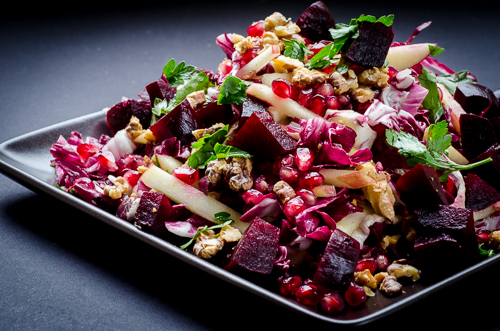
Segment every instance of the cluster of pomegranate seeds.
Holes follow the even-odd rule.
[[[181,166],[183,167],[179,167],[175,168],[172,172],[172,175],[186,183],[190,185],[194,184],[198,179],[199,177],[199,173],[198,169],[187,167]]]
[[[296,275],[294,276],[288,277],[283,279],[280,283],[280,293],[286,296],[293,296],[302,285],[302,279],[300,276]]]

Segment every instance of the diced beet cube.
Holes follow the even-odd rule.
[[[394,37],[394,32],[392,26],[387,26],[383,23],[379,22],[374,23],[365,21],[358,24],[359,38],[354,39],[345,56],[348,60],[356,64],[366,67],[379,67],[383,66]]]
[[[360,254],[360,246],[359,242],[342,231],[336,228],[332,233],[313,278],[315,282],[329,286],[347,286],[352,279]]]
[[[434,236],[423,236],[418,233],[415,239],[414,244],[415,260],[421,270],[425,273],[426,277],[432,278],[434,277],[445,276],[455,272],[464,266],[467,259],[465,254],[457,240],[447,234],[442,234]]]
[[[317,1],[308,7],[302,14],[296,22],[297,26],[301,29],[300,34],[304,37],[316,42],[323,40],[334,41],[329,31],[330,28],[335,28],[336,23],[332,14],[325,4],[321,1]]]
[[[135,216],[135,222],[143,231],[154,234],[160,237],[163,237],[168,233],[164,223],[171,218],[172,212],[172,206],[167,196],[160,192],[144,192],[141,197]]]
[[[225,104],[220,105],[215,102],[210,102],[199,109],[195,111],[195,116],[198,124],[200,128],[207,128],[215,124],[219,123],[228,124],[232,122],[234,114],[231,105]]]
[[[484,152],[494,144],[498,142],[491,122],[486,118],[473,114],[462,114],[460,117],[461,139],[462,143],[463,154],[468,160],[472,160]]]
[[[474,211],[481,210],[499,201],[500,201],[500,192],[494,188],[482,179],[477,175],[473,174],[469,174],[464,178],[466,190],[466,196],[465,207]]]
[[[156,99],[165,100],[168,102],[173,99],[176,93],[176,87],[171,87],[167,80],[163,76],[156,81],[149,84],[146,87],[147,94],[148,94],[151,106],[153,107]]]
[[[236,270],[240,269],[261,274],[269,274],[273,271],[274,262],[278,252],[279,238],[280,229],[277,227],[259,218],[255,218],[251,223],[234,249],[226,268],[228,270]]]
[[[489,157],[492,159],[492,162],[467,170],[463,170],[462,172],[465,176],[471,173],[478,175],[478,176],[496,189],[500,191],[500,143],[496,143],[483,153],[470,162],[473,163],[483,160]]]
[[[245,122],[252,114],[253,113],[257,111],[267,111],[268,105],[263,101],[252,96],[248,95],[246,100],[243,102],[241,112],[239,124],[240,128]]]
[[[474,221],[473,210],[451,206],[441,206],[435,209],[422,209],[418,211],[418,217],[414,227],[419,235],[431,237],[446,234],[450,236],[457,241],[467,255],[470,256],[476,253],[478,248],[474,225]]]
[[[132,116],[134,116],[138,118],[143,128],[149,128],[152,114],[151,110],[151,106],[148,101],[128,99],[128,100],[118,103],[113,106],[107,111],[106,116],[107,124],[113,136],[120,130],[125,128],[129,123]]]
[[[297,141],[292,138],[279,124],[275,122],[271,115],[267,112],[258,111],[253,113],[246,121],[244,125],[237,132],[229,144],[242,150],[246,151],[251,154],[257,159],[261,160],[266,159],[272,159],[278,156],[293,151],[297,146]]]
[[[192,132],[198,128],[198,124],[194,110],[187,99],[185,99],[171,111],[163,116],[154,124],[150,128],[158,143],[169,138],[176,137],[183,144],[187,144],[194,139]]]
[[[439,180],[439,176],[434,168],[422,164],[418,164],[412,168],[397,180],[396,185],[396,190],[400,193],[401,199],[406,205],[409,211],[413,211],[417,209],[449,204],[449,201]]]
[[[456,91],[453,98],[459,103],[466,112],[478,115],[482,114],[486,118],[494,118],[500,116],[499,103],[492,90],[482,85],[475,83],[462,83],[457,85]]]

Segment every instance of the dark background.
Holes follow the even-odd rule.
[[[0,174],[0,330],[175,330],[286,329],[299,330],[323,327],[343,329],[295,314],[202,272],[155,249],[53,198],[36,194]],[[113,4],[105,3],[97,4],[72,2],[64,5],[13,3],[10,9],[3,7],[0,16],[0,143],[28,132],[96,111],[119,102],[123,96],[133,98],[149,83],[159,78],[164,64],[171,58],[214,71],[225,55],[214,43],[216,35],[226,32],[245,33],[248,25],[277,11],[296,20],[311,2],[286,1],[208,2],[185,1],[181,2]],[[466,69],[475,74],[480,83],[494,90],[500,87],[498,10],[488,2],[435,2],[431,4],[416,1],[326,2],[338,23],[345,23],[361,14],[381,15],[394,14],[395,41],[405,41],[416,26],[428,21],[433,22],[414,42],[435,42],[447,50],[437,58],[457,71]],[[475,274],[367,327],[402,328],[409,330],[436,329],[462,329],[470,325],[476,330],[496,330],[500,328],[498,276],[500,269],[498,265]]]

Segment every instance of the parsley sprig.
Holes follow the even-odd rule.
[[[446,181],[449,174],[455,171],[472,169],[473,168],[492,161],[492,159],[488,158],[471,164],[463,165],[455,163],[449,159],[447,150],[451,145],[451,135],[447,134],[448,130],[446,121],[442,121],[435,124],[431,124],[429,128],[429,132],[426,146],[419,139],[411,134],[402,131],[390,130],[385,130],[387,142],[390,146],[397,148],[400,154],[406,158],[408,166],[412,167],[418,164],[425,164],[443,172],[440,181]]]
[[[226,226],[231,224],[234,223],[234,220],[230,219],[229,220],[230,214],[226,212],[219,212],[214,215],[214,221],[218,223],[220,223],[213,226],[209,227],[206,225],[202,228],[197,231],[193,237],[188,242],[181,246],[180,247],[181,249],[185,249],[191,245],[203,232],[210,230],[220,229],[225,227]]]
[[[228,76],[220,87],[219,92],[217,103],[220,104],[229,104],[240,105],[246,100],[247,96],[246,91],[247,87],[252,83],[233,76]]]
[[[290,58],[294,59],[298,59],[300,61],[304,61],[305,56],[308,55],[314,54],[313,52],[308,49],[307,48],[304,44],[292,39],[292,40],[283,39],[283,40],[285,44],[285,49],[283,55]]]

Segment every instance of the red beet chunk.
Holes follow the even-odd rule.
[[[444,276],[454,272],[465,264],[466,256],[459,243],[452,236],[445,234],[442,234],[428,237],[427,236],[417,235],[414,242],[414,249],[416,262],[421,270],[424,272],[427,277],[440,276]]]
[[[135,222],[142,230],[156,235],[163,238],[166,234],[167,230],[164,223],[172,217],[172,206],[169,199],[165,194],[158,192],[144,192],[141,197],[135,216]]]
[[[149,101],[138,100],[128,99],[128,100],[118,103],[113,106],[107,111],[106,116],[107,124],[113,136],[120,130],[125,128],[129,123],[132,116],[134,116],[138,118],[143,128],[149,128],[152,114],[151,110],[151,106]]]
[[[332,14],[325,4],[321,1],[317,1],[307,8],[298,19],[296,23],[301,28],[300,34],[304,37],[316,42],[323,40],[334,41],[329,31],[330,28],[335,28],[335,21]]]
[[[218,105],[217,102],[211,102],[194,112],[199,127],[207,128],[215,124],[220,123],[228,124],[232,122],[234,114],[232,108],[231,110],[231,105],[225,104]]]
[[[483,116],[487,118],[492,118],[500,116],[499,103],[493,91],[487,87],[476,83],[462,83],[457,86],[454,96],[455,100],[459,103],[466,112],[478,115],[484,114]]]
[[[278,251],[280,229],[277,227],[259,218],[255,218],[245,232],[235,248],[226,267],[227,270],[243,269],[244,270],[261,274],[271,274]]]
[[[466,190],[466,197],[465,208],[475,211],[481,210],[499,201],[500,201],[500,192],[487,183],[477,175],[473,174],[469,174],[464,178]]]
[[[462,114],[460,117],[460,122],[463,154],[468,160],[472,160],[488,149],[497,142],[493,126],[488,119],[474,114]]]
[[[352,279],[357,264],[359,259],[360,249],[359,242],[342,231],[337,229],[332,234],[328,242],[325,250],[313,278],[315,282],[329,286],[347,286]]]
[[[148,95],[150,102],[151,106],[153,107],[156,99],[164,100],[169,101],[174,98],[176,91],[176,87],[171,87],[167,80],[163,76],[156,81],[151,83],[146,86],[146,91]]]
[[[388,54],[389,49],[394,37],[394,32],[392,26],[387,26],[380,22],[374,23],[365,21],[358,24],[359,38],[354,39],[345,56],[350,61],[356,64],[366,67],[382,67]]]
[[[184,100],[171,111],[163,116],[154,124],[150,128],[157,141],[160,142],[166,139],[174,137],[181,141],[182,144],[188,144],[194,137],[191,131],[198,129],[198,124],[195,113],[188,100]]]
[[[297,146],[297,141],[291,138],[288,134],[272,117],[268,112],[256,111],[248,118],[238,131],[230,142],[230,145],[245,151],[251,154],[257,159],[272,159],[280,155],[293,151]]]
[[[434,168],[426,165],[418,164],[411,169],[398,179],[396,183],[396,190],[400,193],[402,201],[405,203],[409,211],[411,211],[422,208],[431,208],[440,205],[445,205],[449,203],[442,186],[439,180],[439,176]]]
[[[245,122],[254,112],[259,111],[267,111],[268,105],[264,102],[261,100],[249,95],[245,101],[243,102],[241,112],[239,124],[240,128]]]
[[[421,209],[418,213],[418,218],[415,227],[418,233],[423,236],[433,237],[445,234],[450,236],[457,241],[464,251],[469,255],[475,254],[477,251],[477,241],[475,233],[473,211],[469,209],[455,207],[453,206],[440,206],[440,207],[432,210],[426,209]]]
[[[492,162],[473,168],[469,170],[461,171],[465,175],[472,173],[478,175],[478,176],[496,189],[500,191],[500,144],[496,143],[483,153],[471,161],[471,163],[477,162],[485,159],[489,157],[492,159]]]

